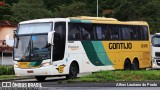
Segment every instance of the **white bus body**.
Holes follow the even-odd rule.
[[[151,52],[152,62],[152,68],[155,69],[160,69],[160,33],[158,33],[154,34],[151,38],[152,44],[151,43],[151,48],[152,54]]]

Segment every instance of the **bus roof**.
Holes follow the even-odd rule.
[[[58,21],[69,21],[70,19],[70,22],[74,22],[85,23],[94,23],[109,24],[114,24],[129,25],[147,25],[148,27],[148,23],[144,21],[118,21],[117,19],[113,18],[98,17],[94,17],[84,16],[76,16],[78,17],[74,17],[62,18],[49,18],[39,19],[24,21],[20,22],[19,24],[31,23],[46,22],[51,22],[55,21],[53,22]]]
[[[41,19],[37,19],[25,21],[20,22],[19,24],[33,23],[46,22],[51,22],[55,21],[53,22],[58,21],[68,21],[68,19],[66,18],[45,18]]]
[[[100,21],[98,20],[103,21],[118,21],[118,20],[114,18],[110,18],[100,17],[93,17],[83,16],[80,16],[76,17],[68,17],[71,19],[77,19],[90,20],[95,20]]]
[[[144,21],[118,21],[117,19],[113,18],[98,17],[94,17],[84,16],[79,16],[75,17],[69,17],[70,21],[73,22],[83,22],[90,23],[88,22],[92,23],[96,23],[111,24],[121,24],[124,25],[122,24],[127,25],[147,25],[148,27],[148,23]]]

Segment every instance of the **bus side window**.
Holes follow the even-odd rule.
[[[146,26],[142,26],[144,36],[144,40],[148,40],[148,27]]]
[[[81,40],[82,36],[81,38],[81,34],[79,24],[73,23],[69,23],[69,27],[68,38],[70,40]]]
[[[110,40],[111,38],[110,34],[110,30],[109,26],[104,25],[106,26],[104,28],[103,26],[102,34],[103,32],[102,36],[103,40]]]
[[[122,34],[123,40],[131,40],[131,31],[130,27],[126,26],[122,26]]]
[[[84,23],[82,24],[81,25],[82,35],[82,39],[85,40],[94,40],[95,39],[94,35],[95,37],[94,33],[95,34],[93,27],[93,26],[94,25],[90,24],[86,23],[88,24]]]
[[[142,40],[143,39],[142,30],[141,31],[140,26],[135,26],[135,31],[137,32],[137,36],[138,40]]]
[[[121,39],[120,34],[121,36],[120,32],[120,29],[118,28],[114,25],[115,26],[111,25],[110,24],[111,31],[110,29],[111,33],[111,40],[120,40]]]
[[[100,40],[101,40],[103,36],[102,33],[102,28],[99,26],[96,27],[97,39]]]

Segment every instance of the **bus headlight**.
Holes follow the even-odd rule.
[[[18,64],[14,64],[14,66],[15,68],[19,68],[19,65]]]
[[[51,65],[49,62],[45,62],[47,63],[43,63],[42,62],[41,67],[45,67]]]

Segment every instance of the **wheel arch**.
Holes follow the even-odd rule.
[[[126,65],[125,67],[127,61],[128,63],[129,61],[130,67],[131,70],[131,62],[130,58],[127,57],[124,61],[123,68],[124,69],[126,69]]]
[[[124,61],[124,64],[126,60],[127,62],[127,59],[130,63],[131,65],[131,61],[130,58],[127,57]]]
[[[69,67],[70,69],[71,64],[76,64],[76,65],[78,69],[78,74],[80,72],[80,68],[78,67],[80,67],[78,62],[75,60],[74,60],[70,63]]]
[[[133,62],[136,61],[139,63],[139,60],[136,56],[133,60]]]

